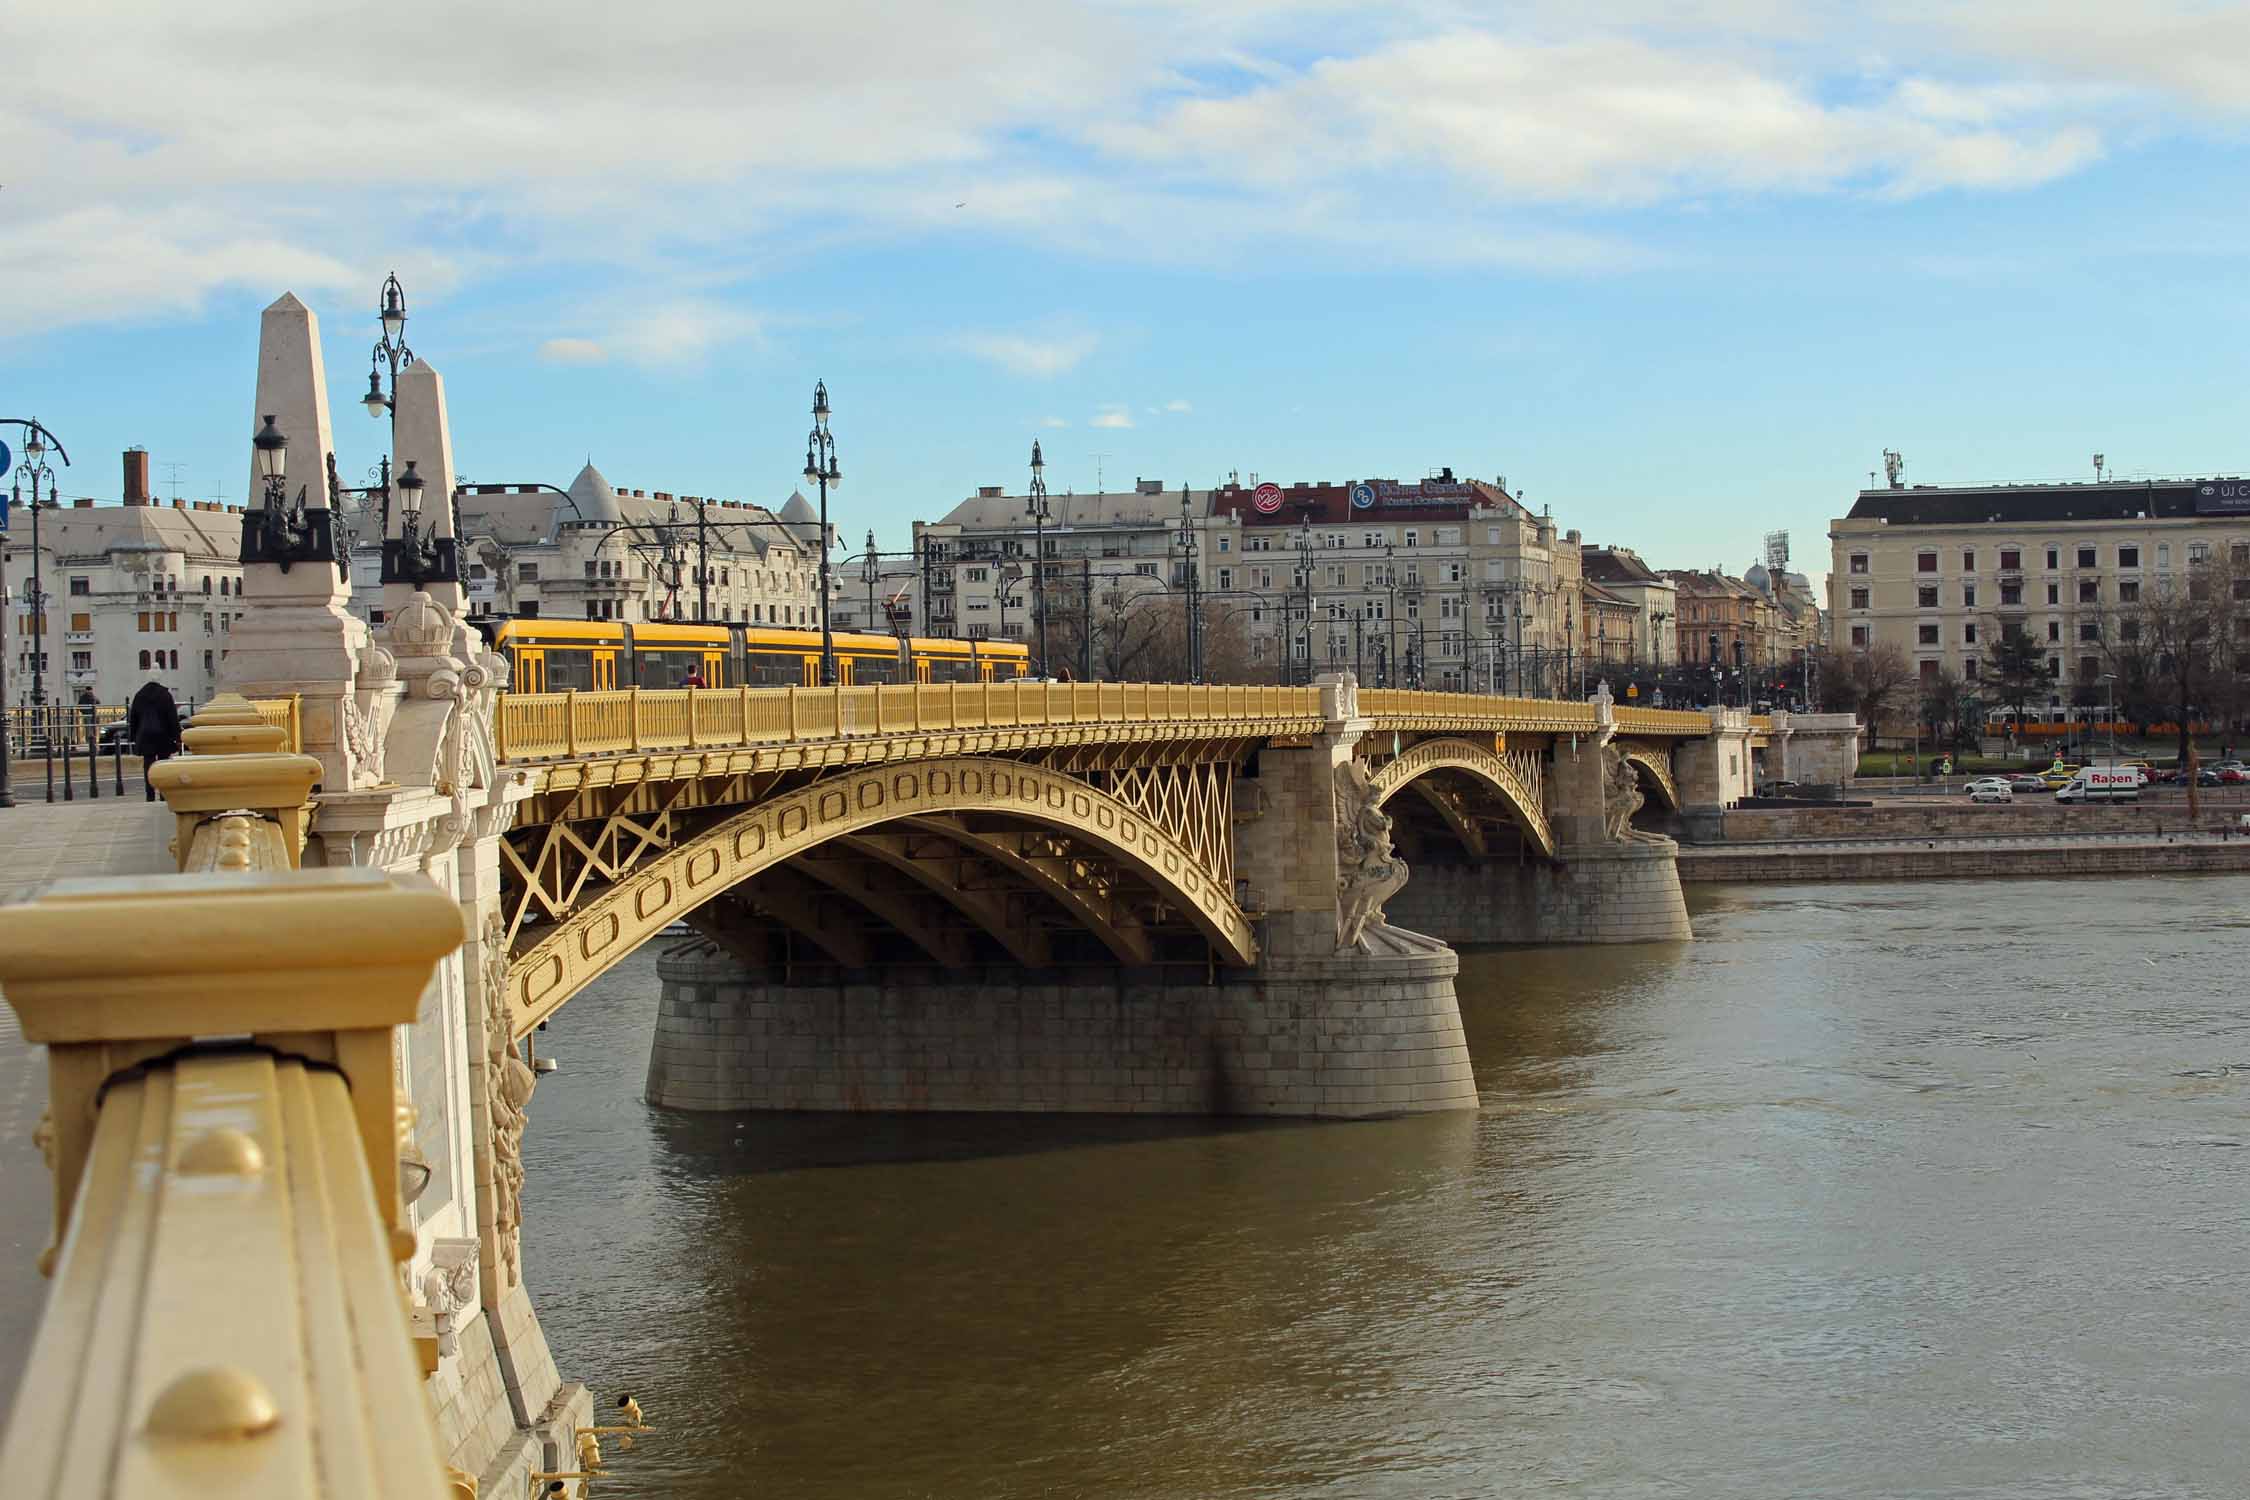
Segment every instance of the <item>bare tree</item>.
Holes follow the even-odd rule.
[[[1818,670],[1822,711],[1855,713],[1869,728],[1871,737],[1881,732],[1887,719],[1903,707],[1911,707],[1909,690],[1916,676],[1902,649],[1893,643],[1880,643],[1865,649],[1829,647],[1820,657]]]

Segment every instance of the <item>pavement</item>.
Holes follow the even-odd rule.
[[[165,804],[144,802],[137,788],[131,787],[122,799],[107,791],[97,800],[80,800],[48,804],[34,799],[0,811],[0,901],[17,899],[49,881],[71,878],[160,873],[173,868],[164,851],[174,825]]]

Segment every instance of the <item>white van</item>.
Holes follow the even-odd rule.
[[[2087,767],[2078,771],[2053,795],[2057,803],[2138,800],[2142,777],[2137,768],[2126,766],[2111,767]]]

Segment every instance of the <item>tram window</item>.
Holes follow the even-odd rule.
[[[747,651],[744,658],[746,685],[757,687],[798,686],[805,681],[802,657],[798,654],[773,651]]]
[[[896,684],[903,680],[899,660],[893,655],[854,655],[849,658],[852,665],[851,681],[856,684]]]
[[[926,658],[929,669],[929,681],[936,684],[967,683],[978,680],[978,674],[974,663],[966,659],[932,657]]]
[[[545,655],[545,687],[547,691],[592,690],[596,687],[591,653],[583,650],[571,650],[549,647]]]
[[[701,651],[654,651],[643,646],[635,654],[637,680],[640,686],[649,689],[674,689],[686,686],[688,677],[701,671],[703,664]]]

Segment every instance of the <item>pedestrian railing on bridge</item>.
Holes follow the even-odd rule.
[[[1116,683],[1011,683],[984,684],[598,691],[502,695],[498,701],[498,755],[505,764],[569,759],[588,755],[828,741],[852,737],[999,728],[1210,721],[1300,721],[1307,731],[1321,721],[1318,687],[1216,686]]]

